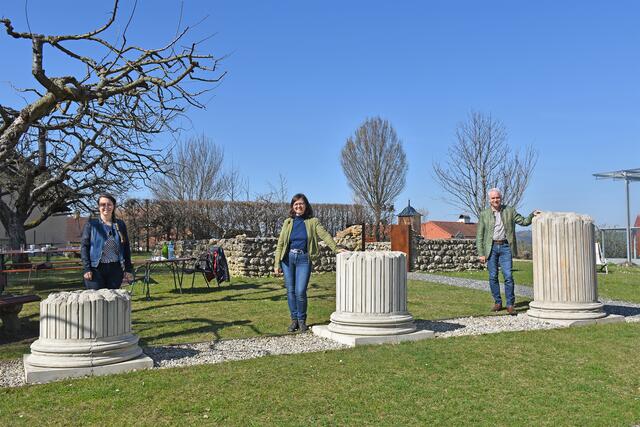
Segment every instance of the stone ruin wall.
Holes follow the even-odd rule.
[[[418,271],[432,272],[439,271],[453,271],[476,270],[484,269],[484,265],[478,260],[475,240],[463,239],[425,239],[421,236],[414,236],[412,244],[411,271]]]
[[[175,241],[175,248],[176,256],[195,256],[205,251],[212,245],[220,246],[224,249],[231,276],[266,276],[273,273],[273,260],[277,243],[277,237],[248,237],[241,235],[227,239],[193,240]],[[429,272],[440,271],[455,271],[479,269],[484,268],[477,259],[474,241],[458,239],[454,240],[426,240],[420,236],[414,234],[412,240],[412,270]],[[350,250],[360,250],[362,244],[360,230],[361,226],[356,225],[337,233],[335,240],[338,246]],[[335,271],[335,255],[321,240],[320,244],[320,257],[314,261],[314,272],[320,272]],[[374,242],[365,244],[365,250],[390,250],[390,242]],[[156,249],[162,246],[162,241]]]

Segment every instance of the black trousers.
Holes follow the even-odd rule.
[[[119,289],[121,285],[124,275],[124,273],[120,262],[114,262],[110,263],[99,263],[97,268],[91,268],[92,276],[92,280],[84,279],[85,286],[86,288],[95,290],[100,289]]]

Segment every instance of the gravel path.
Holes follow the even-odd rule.
[[[144,347],[145,353],[154,360],[154,369],[217,363],[228,361],[250,359],[270,355],[328,351],[348,347],[333,341],[315,336],[310,332],[300,334],[293,334],[280,336],[260,337],[171,346]],[[434,330],[436,338],[506,332],[560,328],[564,326],[529,317],[525,313],[515,316],[466,317],[439,321],[416,320],[418,329]],[[458,278],[422,273],[409,273],[409,279],[433,282],[481,290],[488,292],[488,285],[487,281]],[[14,387],[24,385],[24,372],[21,358],[7,361],[0,361],[0,387]],[[640,304],[618,301],[601,301],[605,303],[605,311],[610,314],[624,315],[627,322],[640,322]],[[532,298],[532,287],[516,286],[516,294]]]
[[[462,287],[485,291],[489,292],[489,287],[488,280],[479,280],[445,276],[433,274],[416,272],[411,272],[407,274],[409,280],[414,280],[425,281],[449,285],[451,286]],[[515,284],[515,294],[518,296],[522,296],[530,298],[533,298],[533,288]]]

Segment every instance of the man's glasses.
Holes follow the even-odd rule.
[[[98,205],[100,206],[98,207],[102,208],[113,207],[114,205],[112,204],[102,203]]]

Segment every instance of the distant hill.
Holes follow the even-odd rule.
[[[526,230],[516,231],[516,237],[518,244],[518,257],[526,259],[531,259],[532,245],[532,234],[530,229]]]
[[[530,245],[532,242],[532,233],[530,229],[529,230],[525,230],[517,231],[516,233],[516,237],[518,242],[528,243]]]

